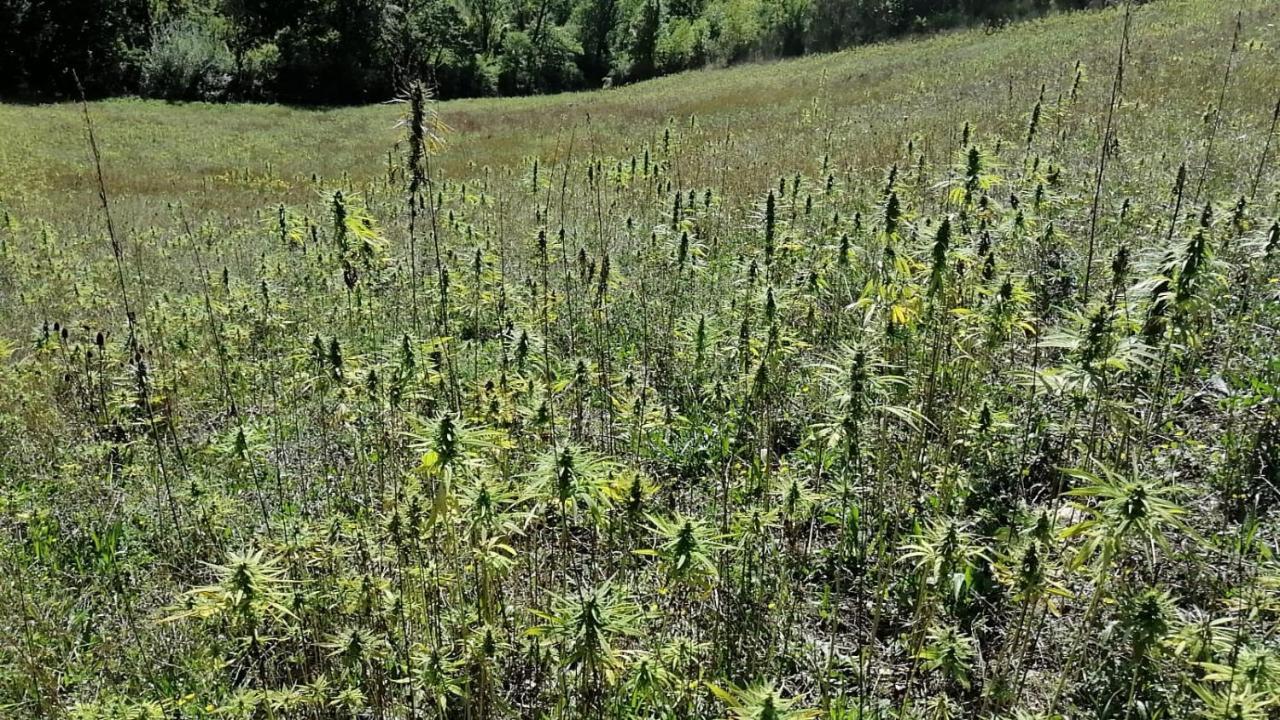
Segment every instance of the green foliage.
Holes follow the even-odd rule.
[[[0,4],[0,97],[31,98],[76,98],[79,94],[78,84],[92,97],[128,92],[137,87],[140,64],[152,30],[149,24],[151,0],[7,0]]]
[[[707,63],[711,33],[711,23],[705,18],[672,17],[666,25],[665,31],[659,39],[654,50],[656,55],[655,62],[660,72],[669,73],[699,67]]]
[[[240,67],[236,77],[238,83],[237,92],[246,99],[255,100],[267,100],[275,97],[275,90],[281,60],[279,46],[269,42],[251,48],[244,52],[240,59]]]
[[[579,62],[585,82],[590,86],[597,86],[614,68],[614,55],[619,44],[621,32],[622,3],[618,0],[586,0],[577,4],[573,20],[578,30],[578,43],[582,49]]]
[[[720,62],[731,63],[747,59],[764,36],[765,32],[764,17],[765,4],[760,0],[711,0],[706,9],[711,28],[710,33],[713,58]]]
[[[305,3],[302,12],[276,35],[274,41],[280,52],[277,80],[277,92],[281,100],[327,104],[362,102],[384,99],[392,94],[391,79],[387,73],[389,47],[388,10],[386,4],[377,0],[323,0],[315,3]]]
[[[228,89],[235,70],[233,57],[227,46],[207,28],[187,21],[181,21],[161,28],[153,35],[152,44],[142,64],[142,88],[148,96],[174,100],[217,100],[222,98]],[[253,54],[246,71],[250,77],[261,77],[273,59],[259,51]],[[255,88],[259,95],[264,88]]]
[[[534,93],[540,90],[555,91],[569,90],[580,86],[582,75],[574,59],[581,49],[565,27],[554,26],[543,29],[542,35],[536,37],[528,32],[517,30],[508,32],[504,38],[498,65],[498,90],[504,94],[514,95]]]
[[[441,97],[527,94],[600,87],[605,81],[640,80],[702,66],[833,50],[898,35],[969,24],[999,22],[1071,7],[1039,0],[1004,0],[993,4],[957,0],[858,0],[850,2],[827,0],[550,0],[545,2],[494,0],[249,0],[95,0],[91,2],[8,0],[0,9],[0,97],[68,98],[78,94],[70,71],[76,71],[91,97],[135,92],[164,99],[273,100],[306,104],[348,104],[388,99],[414,79],[429,79]]]
[[[1240,47],[1230,53],[1236,6],[1196,0],[1050,18],[1016,33],[979,29],[830,56],[703,72],[590,94],[438,103],[426,81],[398,88],[399,103],[332,109],[119,101],[0,108],[0,619],[0,717],[11,718],[620,719],[902,720],[954,718],[1271,719],[1280,705],[1279,431],[1280,244],[1274,89],[1276,3],[1243,0]],[[318,53],[392,55],[407,68],[477,58],[498,69],[508,43],[524,44],[509,82],[578,82],[591,34],[572,2],[476,3],[385,6],[380,37],[408,32],[429,48],[409,53],[333,23],[369,4],[284,5],[258,26],[220,26],[236,68],[259,62],[263,94],[286,72],[317,82],[344,74]],[[694,28],[710,54],[718,0],[662,2],[654,50],[661,73],[679,28]],[[248,3],[156,5],[173,28],[258,8]],[[1126,16],[1133,33],[1118,107],[1107,83]],[[1212,143],[1203,98],[1222,97],[1224,142]],[[631,67],[632,35],[609,36],[614,68]],[[777,4],[753,9],[766,54]],[[897,3],[937,18],[947,3]],[[469,26],[496,17],[488,42]]]

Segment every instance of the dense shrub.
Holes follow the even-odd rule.
[[[574,61],[574,57],[581,49],[574,44],[573,38],[562,28],[554,27],[544,31],[548,36],[537,43],[530,33],[519,31],[508,33],[505,39],[499,67],[499,89],[504,94],[527,94],[541,90],[555,92],[581,87],[583,82],[582,73]]]
[[[708,15],[711,26],[712,50],[713,60],[728,63],[745,60],[758,45],[764,34],[762,11],[763,5],[762,0],[713,0],[708,9]]]
[[[151,46],[143,62],[142,75],[143,91],[150,96],[173,100],[214,100],[222,98],[230,85],[235,69],[234,59],[227,45],[207,28],[191,22],[178,22],[160,29],[153,37]]]
[[[658,70],[664,73],[675,72],[704,65],[707,61],[707,47],[709,42],[710,26],[706,18],[673,18],[658,41],[656,52]]]
[[[242,98],[255,100],[265,100],[274,97],[280,60],[279,48],[273,43],[264,43],[249,50],[241,57],[238,75],[238,92]]]
[[[334,104],[379,101],[397,95],[412,78],[431,78],[440,97],[522,94],[599,87],[606,79],[634,81],[710,64],[724,64],[833,50],[910,32],[928,32],[969,24],[995,24],[1051,11],[1106,4],[1105,0],[605,0],[549,0],[517,3],[498,0],[97,0],[0,0],[0,98],[64,98],[78,96],[73,71],[91,97],[135,92],[170,99],[274,100],[304,104]]]
[[[280,54],[278,94],[282,100],[301,103],[339,104],[384,100],[393,94],[389,49],[390,42],[387,6],[377,0],[335,0],[331,2],[311,4],[309,10],[278,33],[276,39]]]
[[[136,88],[143,50],[149,42],[151,8],[149,0],[0,0],[0,98],[72,98],[78,96],[77,81],[91,97],[132,91]]]

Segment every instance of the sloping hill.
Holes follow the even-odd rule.
[[[777,63],[688,73],[612,90],[544,97],[448,102],[438,108],[452,132],[449,149],[440,159],[450,177],[465,177],[469,167],[509,168],[535,155],[551,160],[566,154],[576,128],[576,151],[627,155],[656,140],[667,121],[698,127],[680,132],[684,144],[733,143],[715,162],[731,181],[752,188],[783,171],[813,170],[828,153],[836,165],[885,165],[908,137],[919,137],[931,161],[946,158],[966,120],[982,131],[1018,136],[1043,85],[1047,104],[1072,87],[1076,62],[1085,69],[1078,114],[1097,121],[1109,99],[1122,15],[1113,10],[1057,16],[992,33],[974,30]],[[91,105],[104,151],[109,182],[122,196],[167,201],[200,190],[200,202],[242,208],[258,199],[268,203],[312,176],[369,178],[385,170],[386,155],[398,138],[398,106],[306,111],[275,106],[212,106],[114,100]],[[1205,138],[1204,113],[1217,101],[1238,4],[1193,0],[1163,0],[1135,9],[1131,55],[1118,122],[1122,144],[1137,151],[1124,157],[1138,174],[1167,173],[1176,165],[1175,151]],[[8,195],[38,193],[78,202],[90,191],[79,107],[67,106],[0,106],[0,173]],[[1241,51],[1226,98],[1222,167],[1237,167],[1249,159],[1238,155],[1267,124],[1274,101],[1280,46],[1274,39],[1280,10],[1268,0],[1242,2]]]

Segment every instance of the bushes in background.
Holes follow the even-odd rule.
[[[1090,0],[605,0],[143,0],[0,0],[0,99],[53,100],[78,97],[75,74],[90,97],[133,93],[174,100],[246,100],[317,104],[365,103],[389,98],[412,77],[431,77],[441,97],[525,94],[598,87],[604,82],[634,81],[711,64],[725,64],[831,50],[911,32],[931,31],[971,23],[988,23],[1088,5]]]
[[[152,44],[142,63],[141,83],[144,93],[153,97],[175,100],[218,100],[224,97],[236,72],[235,62],[228,45],[208,27],[187,21],[182,21],[165,26],[153,35]]]

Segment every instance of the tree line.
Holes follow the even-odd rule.
[[[1013,19],[1096,4],[1100,0],[0,0],[0,99],[51,100],[79,97],[81,87],[89,98],[129,94],[176,100],[241,100],[315,104],[349,104],[387,99],[410,78],[430,78],[442,97],[517,95],[582,89],[640,80],[693,68],[827,51],[901,35],[972,24],[1000,25]]]

